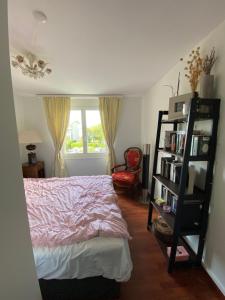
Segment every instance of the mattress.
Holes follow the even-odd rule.
[[[129,280],[132,269],[132,260],[131,262],[129,247],[127,239],[119,238],[97,237],[90,240],[66,246],[60,246],[52,248],[44,247],[34,247],[33,249],[35,262],[38,278],[49,279],[70,279],[75,278],[80,279],[88,277],[102,276],[109,279],[114,279],[119,282],[123,282]]]

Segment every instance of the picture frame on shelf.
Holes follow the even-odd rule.
[[[186,94],[174,97],[169,98],[169,107],[168,120],[181,119],[185,117],[187,115],[189,111],[188,107],[190,107],[190,103],[193,96],[193,94],[191,93],[187,93],[189,94]],[[185,116],[183,110],[185,106]]]

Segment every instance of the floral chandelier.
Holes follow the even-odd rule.
[[[33,54],[29,52],[25,55],[18,55],[15,57],[13,57],[12,64],[13,67],[18,68],[21,70],[23,75],[28,76],[35,79],[42,78],[47,74],[49,74],[53,71],[49,68],[47,68],[48,63],[43,60],[39,59]]]

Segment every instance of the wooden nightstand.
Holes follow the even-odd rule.
[[[31,164],[25,163],[22,164],[23,176],[25,178],[44,178],[45,176],[44,162],[43,161],[39,161],[35,164]]]

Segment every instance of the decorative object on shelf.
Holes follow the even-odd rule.
[[[172,240],[172,236],[173,232],[172,230],[161,216],[158,217],[158,218],[153,221],[154,230],[157,237],[163,242],[167,244],[171,244]]]
[[[170,213],[171,211],[171,206],[167,205],[163,205],[163,211],[166,213]]]
[[[180,95],[179,94],[180,82],[180,73],[179,71],[177,85],[177,89],[176,96]]]
[[[197,91],[197,87],[199,82],[200,74],[201,76],[202,70],[203,60],[200,54],[200,47],[196,47],[198,48],[196,50],[192,50],[190,54],[189,55],[189,60],[187,61],[187,65],[184,69],[186,72],[185,77],[188,79],[191,86],[191,89],[193,93]],[[179,60],[183,61],[183,57]]]
[[[210,141],[210,136],[208,135],[203,134],[199,133],[201,134],[195,134],[192,136],[191,153],[192,156],[203,155],[207,155],[208,153]]]
[[[190,105],[190,102],[193,96],[193,94],[191,93],[187,93],[189,94],[186,94],[169,98],[169,110],[168,119],[171,120],[175,119],[180,119],[184,118],[183,108],[185,104],[186,105],[188,106],[185,109],[185,115],[188,114]]]
[[[160,206],[164,206],[162,205],[166,204],[166,200],[165,200],[161,198],[157,198],[155,201],[156,204]]]
[[[176,257],[175,260],[178,261],[187,261],[189,258],[189,254],[185,248],[186,247],[180,246],[178,246],[177,249],[176,253]],[[167,247],[167,253],[168,257],[170,257],[171,249],[171,247]]]
[[[39,134],[36,130],[27,130],[19,133],[19,143],[21,144],[25,144],[27,145],[26,148],[29,152],[28,153],[28,163],[31,164],[35,164],[37,163],[37,159],[36,154],[34,151],[36,149],[36,145],[34,144],[41,143],[42,143],[42,140]]]
[[[199,98],[197,92],[195,92],[194,95],[191,93],[169,98],[169,109],[168,120],[171,121],[176,120],[185,119],[189,113],[191,100],[194,98]],[[199,103],[197,108],[197,112],[206,114],[211,113],[211,111],[212,107],[204,103]]]
[[[200,78],[200,87],[199,96],[203,98],[209,98],[213,97],[213,91],[214,79],[214,75],[212,75],[210,74],[213,67],[216,61],[215,48],[212,48],[212,49],[209,54],[206,55],[203,60],[202,69],[203,70],[202,74]]]
[[[28,53],[24,55],[20,55],[20,54],[14,57],[13,58],[12,62],[12,66],[21,70],[23,75],[28,76],[31,78],[36,79],[44,77],[47,74],[49,74],[53,71],[49,68],[47,68],[48,63],[43,60],[38,58],[33,54],[29,51]]]

